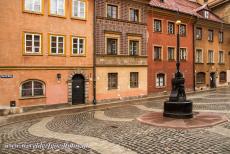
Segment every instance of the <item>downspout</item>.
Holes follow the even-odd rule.
[[[94,17],[93,22],[93,104],[95,105],[97,104],[96,97],[96,37],[95,33],[96,29],[96,0],[94,0],[94,12],[93,19]]]
[[[196,33],[195,30],[195,26],[197,22],[198,18],[197,20],[197,16],[193,25],[193,90],[196,91],[196,84],[195,80],[196,76],[195,67],[195,52],[196,54],[195,48],[196,42],[195,40],[196,36],[195,38]]]

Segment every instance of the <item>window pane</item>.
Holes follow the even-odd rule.
[[[85,2],[82,2],[81,0],[80,5],[80,17],[83,18],[85,17]]]
[[[27,90],[22,90],[21,94],[22,96],[23,97],[28,97],[32,96],[32,89],[25,89]]]
[[[57,14],[57,0],[51,0],[51,14]]]
[[[117,54],[117,39],[108,38],[107,41],[107,53],[110,54]]]
[[[32,89],[32,81],[28,81],[30,82],[27,82],[22,85],[22,89]]]
[[[32,41],[32,35],[30,34],[26,34],[26,40],[27,40],[30,41],[28,40]]]
[[[43,88],[43,84],[39,82],[35,81],[34,82],[34,88]]]
[[[41,88],[37,89],[35,87],[34,92],[34,96],[43,96],[44,95],[42,87],[41,89],[39,89]]]

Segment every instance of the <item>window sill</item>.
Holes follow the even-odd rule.
[[[187,62],[187,60],[180,60],[180,62]]]
[[[43,56],[43,54],[39,53],[40,54],[36,54],[30,53],[32,54],[27,53],[23,53],[23,56]]]
[[[207,65],[214,65],[216,63],[207,63]]]
[[[223,84],[224,84],[228,81],[221,81],[218,83]]]
[[[162,89],[167,87],[165,86],[158,86],[160,87],[156,86],[157,89]]]
[[[72,16],[71,19],[76,20],[87,21],[86,18],[76,17]]]
[[[54,14],[50,14],[47,16],[53,17],[62,18],[66,19],[66,16],[58,15]]]
[[[153,31],[154,33],[158,33],[162,34],[164,32],[160,31]]]
[[[130,89],[138,89],[140,87],[130,87]]]
[[[169,35],[177,35],[174,33],[166,33]]]
[[[33,14],[40,15],[44,15],[44,13],[40,12],[30,11],[24,10],[23,13]]]
[[[64,54],[49,54],[49,56],[53,56],[62,57],[66,57],[66,55]]]
[[[205,86],[205,83],[203,81],[202,83],[200,82],[195,83],[200,85],[204,84]]]
[[[117,90],[119,89],[117,88],[108,88],[108,91]]]
[[[173,59],[168,59],[168,62],[175,62],[177,60]]]
[[[225,63],[217,63],[220,65],[225,65]]]
[[[33,97],[23,97],[19,98],[19,100],[23,100],[34,99],[38,99],[47,98],[44,96],[35,96]]]
[[[195,64],[205,64],[202,62],[195,62]]]
[[[154,59],[155,62],[161,62],[163,60],[159,59]]]
[[[86,57],[85,53],[84,55],[76,55],[72,54],[71,57]]]
[[[213,41],[209,40],[208,41],[208,42],[213,43]]]

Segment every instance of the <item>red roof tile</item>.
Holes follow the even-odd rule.
[[[204,5],[205,6],[202,6],[199,4],[195,2],[192,2],[188,0],[164,0],[164,2],[160,2],[160,0],[151,0],[150,3],[151,6],[162,8],[174,11],[177,11],[191,15],[197,16],[199,18],[203,18],[205,17],[198,13],[198,12],[204,9],[208,9],[208,7]],[[209,10],[211,12],[209,17],[208,20],[216,21],[217,22],[223,22],[219,17],[214,14]]]

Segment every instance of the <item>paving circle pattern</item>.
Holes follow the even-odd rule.
[[[194,113],[194,117],[190,119],[178,119],[166,117],[164,117],[162,112],[152,112],[143,115],[137,118],[137,120],[141,122],[141,123],[148,124],[153,126],[169,128],[185,129],[194,128],[211,127],[221,123],[227,122],[228,120],[228,119],[225,115],[221,114],[213,113]]]

